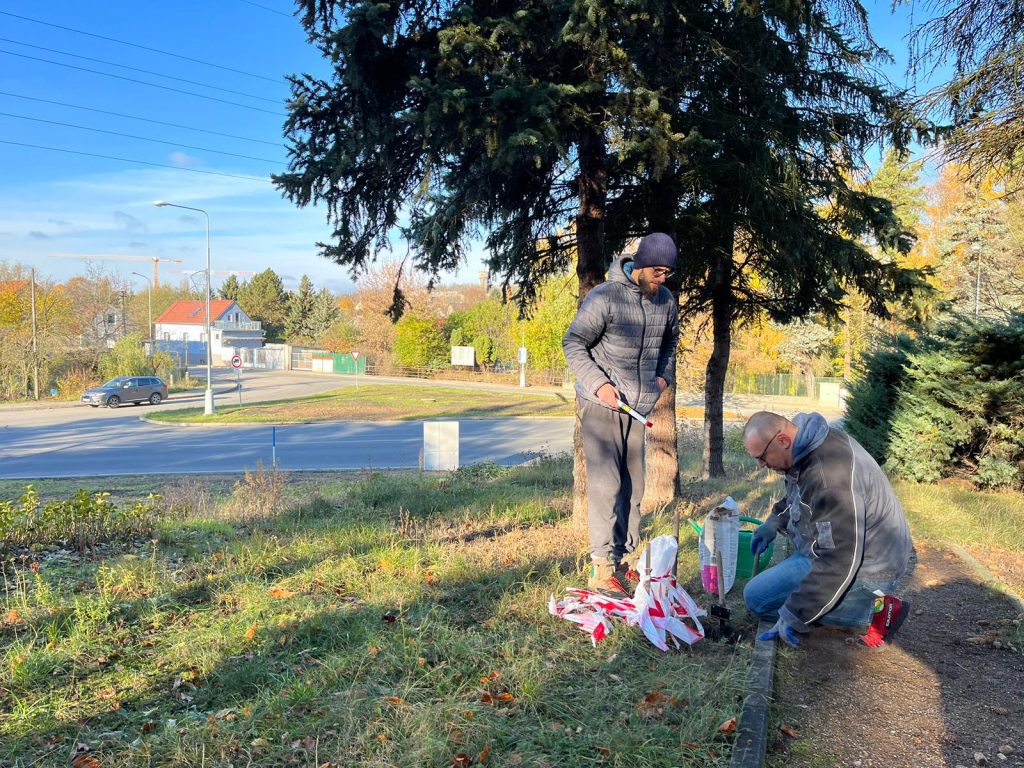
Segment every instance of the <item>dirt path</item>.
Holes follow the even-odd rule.
[[[950,552],[917,545],[921,560],[911,586],[912,614],[900,632],[900,643],[879,654],[850,644],[851,634],[817,628],[800,651],[781,654],[775,683],[776,713],[797,734],[795,739],[781,733],[769,735],[768,766],[887,768],[955,768],[959,766],[1024,766],[1024,649],[1009,650],[992,642],[1022,619],[1017,604],[990,590],[966,564]]]

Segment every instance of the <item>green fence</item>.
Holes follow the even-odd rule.
[[[792,374],[737,374],[731,371],[726,376],[725,392],[733,394],[748,394],[819,398],[821,383],[843,384],[845,380],[841,377],[813,377],[814,392],[808,392],[808,381],[805,376]]]
[[[344,374],[366,374],[366,356],[360,355],[357,360],[352,354],[340,354],[336,353],[331,355],[333,359],[333,372]]]

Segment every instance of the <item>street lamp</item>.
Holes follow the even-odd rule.
[[[147,281],[148,305],[148,316],[149,320],[148,325],[148,329],[150,332],[150,337],[153,342],[155,352],[155,336],[152,319],[152,283],[150,279],[138,272],[132,271],[131,274],[138,276]]]
[[[971,245],[976,259],[977,265],[975,300],[974,314],[976,318],[979,314],[980,294],[981,270],[981,255],[982,247],[979,242],[975,242]]]
[[[211,296],[211,271],[210,248],[210,221],[209,214],[204,209],[176,204],[160,200],[156,200],[153,204],[158,207],[172,207],[199,212],[204,215],[206,222],[206,299],[205,303],[207,355],[207,384],[204,405],[204,414],[211,416],[214,412],[214,402],[212,386],[212,340],[210,308]]]

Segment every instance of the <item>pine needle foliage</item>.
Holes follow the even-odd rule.
[[[1024,316],[1016,315],[1006,322],[952,322],[916,339],[902,338],[892,347],[866,356],[863,376],[853,385],[846,423],[850,433],[891,471],[909,480],[930,481],[953,476],[966,477],[981,487],[1021,488],[1024,483]]]

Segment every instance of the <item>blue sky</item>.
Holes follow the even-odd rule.
[[[291,289],[303,274],[340,294],[353,288],[347,271],[316,255],[315,242],[330,239],[322,209],[293,207],[265,178],[285,168],[286,156],[281,132],[288,89],[283,75],[305,71],[321,74],[325,67],[284,0],[180,0],[174,3],[7,0],[0,10],[0,259],[35,267],[42,276],[60,280],[83,271],[87,257],[144,290],[145,282],[131,273],[152,274],[152,257],[182,261],[161,263],[161,282],[176,282],[205,265],[205,221],[199,213],[152,206],[157,199],[204,209],[210,214],[214,285],[225,277],[216,271],[274,269]],[[893,15],[887,2],[869,4],[873,31],[898,59],[889,76],[902,86],[909,12],[905,7]],[[472,263],[450,279],[473,283],[480,264]]]

